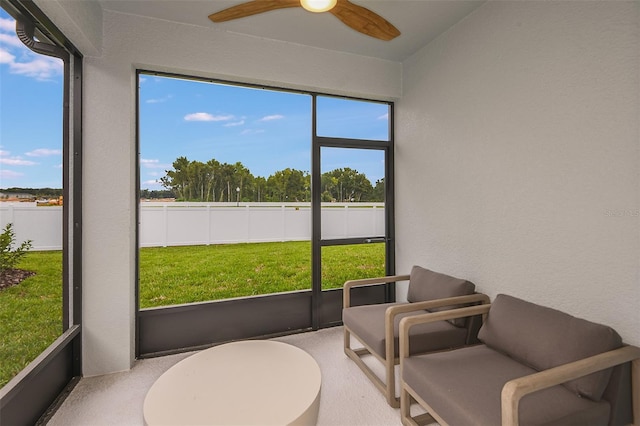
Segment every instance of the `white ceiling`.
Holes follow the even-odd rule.
[[[103,9],[108,10],[218,29],[224,31],[271,39],[401,62],[427,44],[482,4],[484,0],[353,0],[353,2],[372,10],[386,19],[400,30],[401,35],[392,41],[383,41],[363,35],[342,24],[339,20],[329,13],[314,14],[301,8],[282,9],[223,23],[213,23],[207,18],[210,14],[243,2],[224,0],[100,0]]]

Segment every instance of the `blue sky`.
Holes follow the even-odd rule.
[[[311,171],[311,96],[288,92],[233,86],[149,75],[140,75],[140,125],[141,185],[144,189],[158,187],[156,181],[178,156],[185,155],[188,159],[205,162],[213,158],[220,162],[233,163],[240,161],[256,176],[268,177],[276,171],[288,168]],[[322,136],[388,140],[388,106],[383,104],[326,97],[318,97],[318,134]],[[349,166],[365,174],[373,184],[384,175],[383,153],[362,150],[326,149],[322,153],[322,172]]]
[[[289,168],[311,171],[311,97],[303,94],[212,83],[142,74],[139,81],[140,99],[140,165],[141,187],[145,189],[163,189],[158,182],[178,156],[205,162],[213,158],[222,163],[242,162],[255,176],[267,177],[279,170]],[[17,187],[62,187],[62,64],[60,60],[32,53],[15,36],[15,21],[0,9],[0,188]],[[388,106],[384,104],[327,97],[319,97],[318,102],[318,135],[325,136],[386,140],[388,136]],[[382,151],[322,149],[322,172],[349,167],[367,175],[372,184],[383,177],[384,167]]]
[[[0,188],[15,187],[51,187],[60,188],[62,179],[62,116],[63,66],[60,60],[35,54],[22,45],[15,34],[15,21],[7,13],[0,9]]]

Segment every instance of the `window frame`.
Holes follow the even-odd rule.
[[[73,388],[82,374],[82,229],[82,102],[83,56],[64,35],[31,0],[1,0],[0,4],[5,11],[16,19],[34,27],[38,40],[31,39],[27,47],[37,53],[59,58],[64,63],[62,117],[63,177],[62,181],[64,202],[63,209],[62,257],[63,271],[62,334],[34,360],[0,390],[0,408],[7,423],[31,424],[45,421],[52,414],[61,394]],[[37,124],[37,116],[33,119]]]
[[[326,244],[315,237],[320,222],[312,218],[312,287],[308,290],[169,306],[141,309],[139,299],[139,250],[136,254],[135,281],[136,336],[135,350],[136,358],[147,358],[200,349],[234,340],[260,337],[264,338],[341,325],[342,289],[321,290],[320,269],[315,267],[321,244]],[[311,124],[312,187],[315,173],[320,173],[315,151],[322,146],[351,147],[386,150],[385,178],[385,198],[388,211],[384,222],[387,231],[386,248],[386,271],[389,276],[395,273],[394,231],[393,154],[393,117],[394,105],[392,101],[368,99],[232,81],[139,68],[134,71],[137,84],[141,75],[174,78],[234,86],[286,92],[312,96]],[[316,97],[331,97],[389,105],[389,141],[319,137],[316,133]],[[354,300],[355,304],[390,302],[395,300],[395,286],[371,286],[355,289]],[[135,94],[136,104],[136,144],[137,160],[135,198],[140,200],[140,91],[138,87]],[[136,210],[136,247],[140,247],[140,201]],[[312,211],[319,198],[319,192],[312,189]],[[232,328],[216,325],[234,323]]]

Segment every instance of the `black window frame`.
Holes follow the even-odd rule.
[[[53,413],[62,396],[73,388],[82,374],[82,207],[82,109],[83,57],[81,53],[31,0],[0,0],[0,6],[17,21],[17,34],[23,43],[34,52],[61,59],[64,65],[63,113],[62,137],[63,153],[63,234],[63,275],[62,334],[34,360],[0,390],[0,408],[3,424],[33,424],[45,421]],[[36,126],[38,119],[37,114],[32,120]]]
[[[136,321],[135,358],[147,358],[200,349],[234,340],[256,338],[265,338],[341,325],[342,289],[322,290],[319,257],[321,246],[332,245],[332,241],[321,240],[319,210],[312,214],[312,289],[293,292],[279,293],[241,298],[141,309],[139,301],[139,236],[140,211],[139,202],[136,211],[136,246],[138,250],[136,254],[135,291]],[[390,101],[369,99],[303,90],[217,79],[140,68],[135,70],[136,83],[140,81],[140,75],[155,76],[309,95],[312,101],[312,127],[310,136],[312,161],[312,207],[320,201],[319,177],[313,177],[314,173],[319,173],[319,151],[321,146],[349,147],[384,150],[386,154],[385,178],[386,228],[386,275],[395,274],[394,227],[394,164],[394,122],[393,117],[394,103]],[[389,137],[386,141],[321,137],[316,135],[316,100],[319,96],[385,104],[389,106]],[[395,300],[395,284],[384,286],[369,286],[353,290],[353,304],[391,302]],[[136,91],[136,150],[138,154],[135,199],[140,200],[140,92],[139,87]],[[216,324],[233,324],[233,327],[220,327]],[[314,179],[318,190],[313,189]],[[344,243],[357,241],[350,239]]]

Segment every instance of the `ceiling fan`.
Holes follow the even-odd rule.
[[[302,7],[311,12],[328,12],[334,15],[346,25],[359,32],[372,37],[387,41],[391,40],[400,35],[400,31],[381,16],[370,10],[346,0],[252,0],[209,15],[210,20],[217,23],[241,18],[274,10],[295,7]]]

